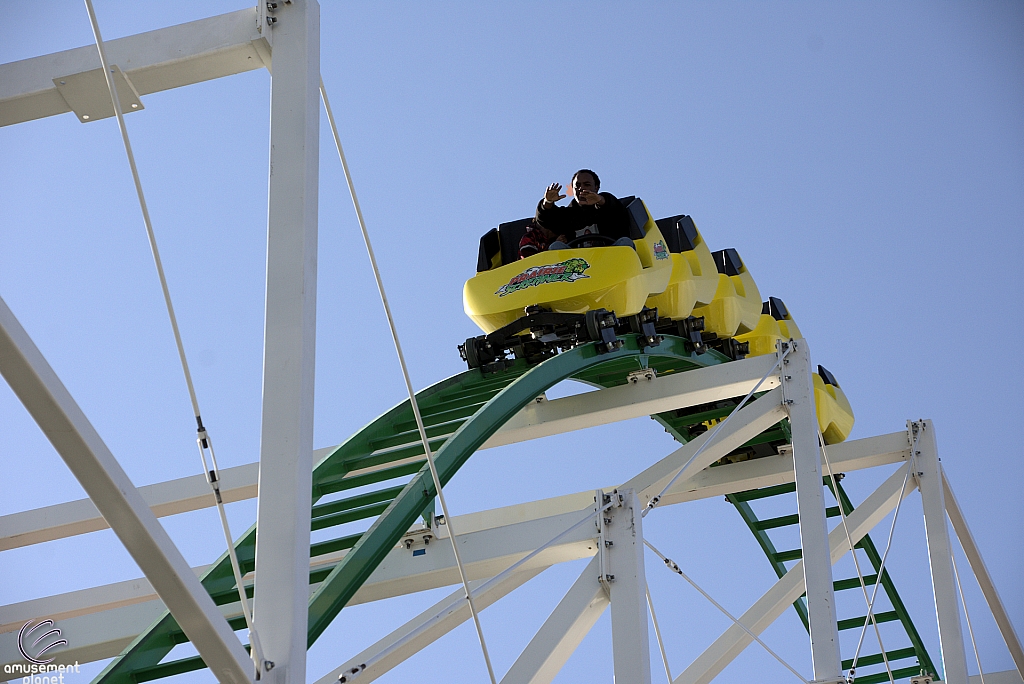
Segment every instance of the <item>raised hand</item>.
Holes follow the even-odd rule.
[[[552,204],[566,197],[565,195],[561,194],[562,186],[558,183],[553,183],[546,188],[544,198],[545,202],[552,203]]]
[[[595,193],[584,189],[579,189],[576,195],[577,202],[582,205],[603,205],[605,200],[599,193]]]

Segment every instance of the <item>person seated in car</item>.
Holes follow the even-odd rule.
[[[589,169],[581,169],[574,174],[572,180],[574,199],[566,207],[559,206],[555,203],[564,198],[561,184],[553,183],[547,187],[543,199],[539,202],[535,216],[535,222],[560,238],[548,244],[548,249],[568,249],[570,241],[579,240],[573,247],[610,246],[633,246],[633,242],[629,236],[629,220],[626,208],[613,194],[600,191],[600,180],[596,173]],[[589,235],[599,235],[605,239],[595,240],[579,239]],[[568,236],[570,240],[563,240],[563,236]]]
[[[534,220],[527,227],[527,231],[520,241],[519,248],[519,258],[523,259],[548,249],[552,243],[557,242],[564,244],[568,241],[565,235],[557,235],[550,230],[540,225]]]

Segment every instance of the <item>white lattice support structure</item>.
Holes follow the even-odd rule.
[[[305,684],[310,524],[313,454],[313,413],[315,362],[319,133],[320,16],[317,0],[298,0],[279,4],[274,25],[274,71],[271,94],[270,164],[263,397],[254,599],[255,627],[263,646],[265,658],[275,664],[264,676],[269,684]]]
[[[805,591],[803,563],[801,559],[738,619],[751,633],[760,634],[785,612]],[[914,480],[910,480],[904,489],[905,477],[909,466],[905,465],[888,478],[847,517],[847,523],[854,545],[896,507],[897,503],[915,488]],[[675,679],[674,684],[708,684],[754,640],[739,626],[732,625]],[[840,526],[829,534],[829,550],[832,565],[852,549],[844,529]]]
[[[805,577],[807,608],[814,681],[832,684],[843,681],[836,612],[823,487],[820,449],[809,348],[805,340],[790,340],[793,349],[783,361],[782,374],[786,405],[790,417],[803,570]]]
[[[4,654],[17,652],[14,644],[8,640],[27,619],[44,614],[60,621],[64,630],[73,634],[74,656],[83,662],[114,656],[158,615],[163,607],[144,578],[27,601],[0,607],[0,662]],[[475,539],[478,533],[487,534],[491,540],[481,558],[490,553],[502,555],[509,552],[509,539],[540,544],[558,533],[559,517],[569,518],[593,502],[593,491],[589,491],[457,517],[458,528]],[[793,482],[792,458],[785,454],[706,469],[676,485],[662,498],[662,507],[746,490]],[[846,472],[909,461],[910,451],[906,431],[902,431],[829,446],[830,462],[835,470]],[[395,595],[396,589],[421,590],[444,585],[456,578],[450,565],[429,567],[426,581],[403,573],[397,558],[383,564],[395,572],[386,577],[377,572],[352,601],[360,603]],[[140,493],[157,514],[213,503],[205,479],[200,475],[140,488]],[[63,515],[66,509],[88,509],[99,515],[88,499],[0,518],[0,530],[17,529],[19,538],[31,535],[51,535],[77,524]],[[594,551],[567,551],[579,542],[574,535],[564,553],[556,557],[545,556],[549,563],[590,556]],[[251,480],[236,483],[247,493],[256,494],[255,463],[246,470]],[[725,429],[748,430],[742,425],[751,414],[733,419]],[[228,617],[238,617],[237,603],[226,607]],[[222,469],[224,488],[229,486],[231,469]],[[552,515],[552,525],[527,522]],[[690,452],[670,454],[666,459],[687,459]],[[513,520],[520,523],[504,532],[501,527]],[[481,569],[478,578],[497,571]]]
[[[920,489],[936,613],[938,624],[944,683],[949,684],[967,684],[966,654],[960,618],[960,611],[952,565],[952,549],[949,536],[941,469],[938,454],[934,427],[930,420],[920,421],[908,421],[908,430],[911,435],[911,443],[918,445],[915,455],[916,475]]]
[[[216,606],[102,439],[5,303],[0,298],[0,372],[110,525],[127,550],[219,680],[233,684],[245,684],[251,681],[247,654]]]

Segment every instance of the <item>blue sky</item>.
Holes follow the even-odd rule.
[[[656,216],[690,213],[713,249],[738,248],[764,295],[783,297],[811,345],[814,360],[833,371],[857,410],[853,439],[897,431],[911,418],[933,418],[945,467],[1019,633],[1024,634],[1024,514],[1016,472],[1024,455],[1014,436],[1024,418],[1020,353],[1024,201],[1024,10],[1020,3],[791,3],[499,4],[326,3],[322,9],[322,70],[417,388],[462,370],[455,345],[477,331],[462,310],[461,287],[474,270],[478,237],[497,223],[529,215],[549,182],[567,183],[576,167],[594,167],[610,193],[641,196]],[[192,418],[124,153],[113,119],[83,125],[69,114],[0,129],[0,292],[137,485],[198,473]],[[258,71],[145,97],[145,110],[126,118],[207,423],[216,439],[221,467],[255,461],[259,447],[270,76]],[[322,125],[315,445],[335,445],[402,398],[404,389],[325,117]],[[674,444],[653,421],[643,419],[475,456],[446,490],[455,514],[615,484],[670,452]],[[645,520],[651,539],[735,613],[746,609],[773,581],[773,572],[730,504],[717,500],[682,506]],[[139,571],[111,533],[103,532],[0,554],[2,604],[139,576]],[[0,386],[0,515],[79,498],[83,491],[5,384]],[[1,63],[92,43],[84,5],[56,0],[45,5],[5,2]],[[648,572],[674,673],[682,670],[728,623],[694,592],[648,557]],[[556,567],[482,615],[498,671],[506,670],[580,569]],[[309,675],[315,679],[438,598],[433,594],[346,610],[310,653]],[[890,569],[934,657],[938,657],[919,498],[913,495],[899,518]],[[131,3],[96,0],[104,37],[110,39],[246,7],[238,2]],[[382,681],[394,681],[451,666],[451,682],[477,682],[486,676],[471,626],[465,625]],[[190,563],[207,563],[223,549],[214,511],[162,519]],[[556,681],[610,680],[610,628],[605,616]],[[986,672],[1013,666],[972,579],[965,588]],[[764,638],[809,677],[807,638],[795,616],[787,613]],[[791,676],[754,646],[723,673],[722,682]],[[845,482],[857,501],[885,474],[854,473]],[[235,530],[250,524],[256,507],[250,501],[229,507]],[[884,546],[888,520],[872,536]]]

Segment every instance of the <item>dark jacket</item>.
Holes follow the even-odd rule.
[[[597,233],[616,239],[629,236],[629,221],[627,211],[623,204],[611,193],[601,192],[606,202],[601,206],[593,206],[581,205],[574,199],[565,207],[554,205],[545,209],[543,198],[538,204],[535,216],[536,221],[558,235],[564,235],[570,240],[583,235],[589,227],[589,233]]]

